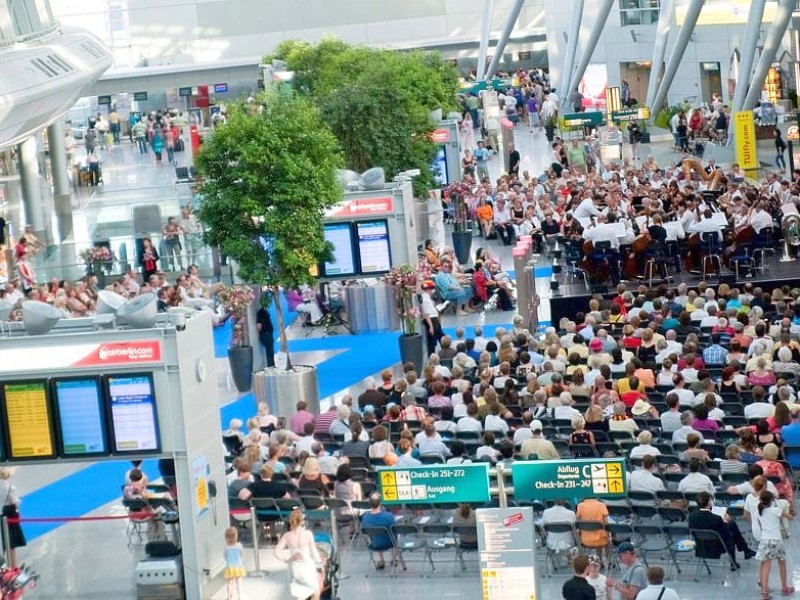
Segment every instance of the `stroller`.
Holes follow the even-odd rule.
[[[339,568],[338,557],[335,552],[332,540],[330,535],[324,532],[314,531],[314,537],[315,543],[324,563],[322,574],[322,591],[320,596],[321,600],[338,600],[338,576]]]

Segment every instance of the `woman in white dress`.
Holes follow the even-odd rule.
[[[274,550],[274,554],[277,559],[289,565],[289,589],[291,596],[294,600],[319,600],[321,586],[317,566],[322,564],[322,560],[313,538],[313,534],[304,527],[304,515],[299,509],[295,509],[290,515],[289,520],[290,530],[281,537]]]
[[[459,125],[459,131],[463,148],[471,150],[475,148],[474,133],[474,124],[471,116],[469,112],[466,112],[464,117]]]

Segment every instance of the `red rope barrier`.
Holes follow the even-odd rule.
[[[159,516],[158,513],[146,511],[138,511],[123,515],[92,516],[86,517],[55,517],[21,518],[7,518],[8,524],[16,524],[28,522],[32,523],[37,522],[62,522],[85,521],[94,521],[117,520],[153,518]],[[234,509],[229,511],[231,515],[251,514],[248,509]]]

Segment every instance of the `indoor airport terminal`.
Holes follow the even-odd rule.
[[[342,600],[428,596],[469,600],[694,600],[800,598],[800,527],[794,502],[800,473],[800,9],[797,0],[301,0],[0,0],[0,599],[163,600]]]

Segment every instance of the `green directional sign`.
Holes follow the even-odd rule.
[[[584,460],[520,461],[512,463],[512,476],[514,488],[514,499],[519,500],[580,499],[591,497],[610,499],[624,498],[627,492],[627,485],[623,459],[588,459]]]
[[[611,119],[616,122],[639,120],[646,120],[650,118],[650,109],[646,105],[641,107],[617,110],[611,112]]]
[[[567,113],[562,116],[565,127],[584,127],[599,126],[603,121],[603,113],[598,111],[592,112]]]
[[[471,465],[437,465],[403,468],[379,468],[378,475],[381,496],[384,504],[389,505],[445,502],[449,503],[460,502],[486,502],[490,501],[489,480],[489,464],[473,464]]]

